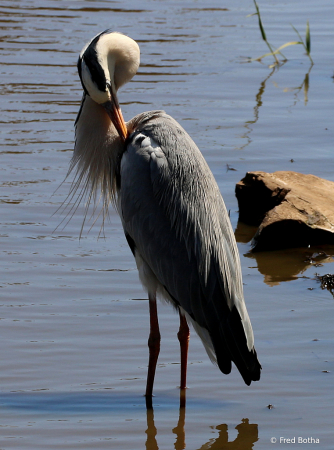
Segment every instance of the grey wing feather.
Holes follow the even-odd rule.
[[[126,234],[131,237],[138,252],[174,302],[182,308],[198,326],[208,331],[216,353],[219,366],[225,374],[230,371],[231,360],[235,361],[247,384],[246,377],[238,365],[250,365],[248,356],[240,358],[247,362],[238,363],[237,353],[255,353],[252,328],[244,302],[239,258],[233,232],[223,200],[215,180],[199,149],[179,124],[164,112],[145,113],[133,119],[135,127],[121,161],[121,187],[120,212]],[[237,319],[232,331],[230,324],[235,314]]]

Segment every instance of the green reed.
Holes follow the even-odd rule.
[[[306,30],[305,43],[300,34],[295,27],[291,25],[294,30],[297,34],[300,40],[298,41],[291,41],[284,44],[275,50],[273,50],[273,46],[268,42],[267,38],[262,21],[260,12],[259,7],[256,1],[257,0],[253,0],[255,5],[256,11],[253,15],[258,15],[258,20],[259,26],[262,38],[264,40],[270,51],[270,52],[253,59],[254,60],[259,61],[268,56],[274,56],[275,62],[271,67],[281,64],[276,55],[280,54],[283,58],[283,62],[287,60],[283,54],[282,54],[281,50],[289,46],[294,45],[303,45],[304,49],[305,49],[306,53],[310,60],[312,65],[314,64],[310,54],[311,50],[311,41],[310,32],[309,21],[307,21]]]

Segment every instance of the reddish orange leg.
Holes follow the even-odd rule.
[[[179,310],[180,320],[180,326],[179,331],[177,335],[180,343],[181,357],[181,377],[180,388],[185,390],[186,386],[187,366],[188,350],[190,335],[189,328],[185,317]]]
[[[190,335],[189,328],[185,316],[183,316],[179,309],[180,321],[180,326],[179,331],[177,335],[180,343],[181,357],[181,370],[180,393],[180,412],[185,407],[186,401],[186,386],[187,364],[188,350]]]
[[[159,354],[160,350],[160,342],[161,338],[159,328],[156,299],[155,295],[153,296],[149,295],[150,326],[150,333],[148,341],[149,351],[149,360],[147,380],[146,393],[146,404],[148,408],[152,408],[152,401],[153,387],[156,367]]]

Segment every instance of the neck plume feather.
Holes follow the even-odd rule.
[[[116,176],[115,176],[121,155],[124,149],[124,145],[115,128],[103,107],[95,102],[89,96],[85,95],[82,106],[76,125],[76,141],[73,156],[70,165],[69,171],[67,176],[74,172],[74,176],[69,197],[71,201],[79,189],[79,194],[71,210],[76,209],[84,198],[85,200],[85,214],[82,226],[81,233],[85,222],[90,204],[94,204],[94,210],[92,214],[93,217],[102,199],[102,207],[103,223],[108,211],[109,204],[112,203],[116,204],[117,191],[116,184]]]

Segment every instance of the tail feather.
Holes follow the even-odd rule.
[[[254,347],[249,350],[245,333],[238,310],[234,306],[223,325],[222,323],[219,330],[219,336],[212,336],[215,350],[217,357],[218,366],[223,373],[230,373],[230,361],[234,362],[246,384],[250,385],[252,381],[257,381],[260,379],[261,369],[262,368],[258,360],[256,351]]]

